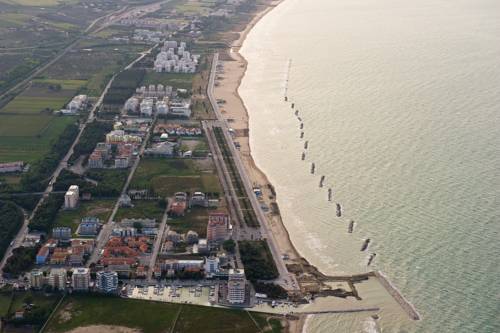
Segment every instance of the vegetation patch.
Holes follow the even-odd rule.
[[[244,266],[247,279],[253,282],[259,280],[273,280],[279,276],[276,266],[268,245],[266,240],[259,240],[257,241],[240,241],[238,242],[241,258]]]
[[[20,161],[30,162],[34,162],[45,156],[49,152],[51,147],[63,134],[69,125],[74,123],[75,119],[71,117],[61,117],[38,115],[6,115],[0,114],[0,162]]]
[[[106,223],[109,217],[114,206],[115,202],[114,200],[93,200],[95,201],[84,202],[80,202],[79,208],[72,210],[60,210],[56,217],[55,226],[63,226],[72,228],[73,233],[76,232],[77,228],[83,217],[91,216],[98,217],[101,221],[101,223]]]
[[[23,223],[24,219],[24,215],[22,211],[14,204],[10,202],[0,201],[0,257],[3,258],[4,254],[10,243],[21,227]]]
[[[118,222],[125,218],[143,218],[154,219],[158,222],[160,222],[164,213],[166,206],[165,201],[147,200],[133,200],[133,207],[120,207],[115,216],[114,220]]]
[[[19,247],[14,249],[11,256],[7,260],[3,270],[3,275],[13,278],[17,278],[21,274],[25,273],[34,267],[37,252],[38,252],[39,247]]]
[[[193,207],[187,211],[185,216],[181,217],[169,218],[167,223],[171,229],[179,233],[185,233],[191,230],[197,232],[200,238],[205,238],[206,234],[208,218],[209,211],[207,209],[199,207]]]
[[[47,327],[47,332],[66,332],[72,329],[94,325],[109,325],[126,327],[139,329],[146,333],[159,333],[168,332],[172,326],[178,311],[179,305],[138,300],[127,300],[116,297],[91,295],[73,295],[66,298],[56,314],[52,318]],[[68,310],[71,312],[71,317],[60,315]]]

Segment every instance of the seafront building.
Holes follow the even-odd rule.
[[[229,304],[235,305],[239,305],[245,303],[246,297],[245,298],[246,292],[246,288],[247,284],[244,271],[243,269],[230,269],[229,271],[227,293],[227,300]]]
[[[228,214],[220,212],[210,213],[208,222],[207,227],[207,239],[210,244],[214,244],[219,243],[227,239],[229,234],[230,218]]]

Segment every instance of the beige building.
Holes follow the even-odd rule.
[[[90,272],[88,268],[76,268],[71,272],[73,272],[72,279],[72,286],[75,291],[88,291],[89,287],[90,279]]]
[[[60,290],[65,290],[66,288],[67,277],[67,273],[66,269],[62,268],[52,268],[50,272],[48,280],[48,284],[55,289]]]
[[[41,289],[43,286],[45,282],[45,279],[42,271],[35,269],[36,270],[32,270],[30,274],[30,284],[31,288],[36,289]]]

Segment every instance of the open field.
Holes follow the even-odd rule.
[[[173,195],[176,192],[182,191],[189,192],[201,191],[206,192],[221,192],[220,186],[217,175],[211,170],[204,171],[199,169],[194,160],[178,159],[151,159],[142,159],[131,183],[131,188],[136,189],[148,189],[152,190],[157,194],[164,197]]]
[[[141,218],[156,219],[157,222],[160,222],[164,212],[165,208],[161,206],[158,201],[152,200],[148,201],[142,200],[135,200],[132,202],[134,206],[129,208],[123,207],[119,208],[115,216],[114,220],[118,222],[125,218]]]
[[[36,83],[48,85],[61,85],[61,88],[65,90],[77,90],[86,84],[86,80],[70,79],[55,79],[43,78],[33,79],[33,83]]]
[[[74,234],[77,229],[78,225],[83,217],[91,216],[98,217],[101,221],[105,223],[109,217],[113,208],[115,201],[113,200],[93,200],[88,202],[80,202],[80,206],[74,210],[60,210],[57,215],[56,218],[55,226],[60,226],[71,227]]]
[[[22,160],[28,162],[32,162],[42,157],[45,153],[49,151],[51,144],[61,134],[68,124],[72,123],[76,120],[71,117],[60,117],[40,115],[4,115],[0,114],[0,162],[4,162]]]
[[[76,0],[0,0],[0,3],[11,4],[11,5],[32,6],[56,6],[60,4],[69,4],[79,2]]]
[[[10,287],[5,287],[0,290],[0,317],[4,317],[7,315],[12,298],[12,292]]]
[[[182,89],[192,89],[192,81],[195,74],[170,73],[157,73],[153,71],[148,71],[145,76],[142,85],[157,84],[162,84],[165,86],[171,86],[175,88]]]
[[[17,97],[3,108],[0,113],[19,114],[51,114],[53,110],[58,110],[64,107],[65,104],[69,101],[69,97],[40,97],[22,96]]]
[[[117,298],[104,296],[77,295],[67,297],[57,312],[48,324],[46,332],[67,332],[76,328],[83,328],[94,325],[108,325],[131,328],[144,333],[162,333],[167,332],[190,333],[208,333],[231,332],[249,333],[258,332],[271,332],[268,327],[262,329],[255,324],[246,311],[202,307],[191,305],[186,305]],[[253,315],[258,323],[266,323],[265,315]],[[105,333],[112,332],[108,329],[101,331]]]
[[[185,233],[191,230],[196,231],[201,238],[206,238],[206,233],[209,210],[205,208],[197,207],[193,207],[187,211],[185,216],[181,217],[169,218],[168,223],[171,229],[179,233]]]

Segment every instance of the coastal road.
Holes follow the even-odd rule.
[[[214,94],[214,89],[218,59],[218,53],[215,53],[213,58],[209,82],[207,92],[209,99],[217,118],[220,122],[222,131],[230,149],[234,161],[242,180],[245,190],[254,210],[260,225],[260,231],[263,238],[266,238],[280,276],[275,282],[279,283],[283,287],[288,290],[297,289],[292,286],[298,286],[295,276],[288,271],[282,257],[282,253],[280,252],[275,238],[268,225],[268,221],[262,210],[258,201],[253,191],[253,187],[244,166],[239,153],[234,145],[232,136],[229,132],[229,127],[225,119],[221,113]]]

